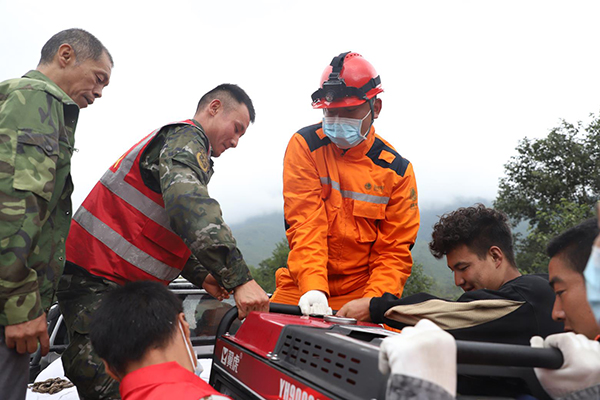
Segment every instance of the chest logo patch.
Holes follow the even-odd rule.
[[[410,199],[413,201],[417,201],[417,194],[414,188],[411,188],[410,191]]]
[[[372,186],[371,183],[366,183],[364,186],[366,190],[371,190]]]
[[[202,152],[198,152],[196,156],[199,167],[203,170],[201,171],[207,172],[209,168],[209,162],[206,154]]]

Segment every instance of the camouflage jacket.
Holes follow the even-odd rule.
[[[420,379],[415,377],[396,374],[394,374],[389,377],[385,399],[388,400],[454,400],[455,396],[446,391],[444,388],[430,381]]]
[[[140,161],[141,173],[147,186],[161,192],[173,231],[181,237],[192,252],[192,256],[181,274],[195,284],[202,284],[207,269],[223,287],[230,290],[252,279],[249,271],[230,229],[223,220],[221,210],[217,201],[210,197],[207,187],[213,172],[209,141],[199,123],[193,119],[195,126],[187,125],[169,125],[162,129],[145,149]]]
[[[6,326],[25,322],[39,317],[51,304],[58,280],[64,268],[65,244],[71,221],[71,195],[73,188],[70,172],[70,164],[74,142],[74,133],[80,109],[57,85],[38,71],[30,71],[23,78],[8,80],[0,83],[0,326]]]

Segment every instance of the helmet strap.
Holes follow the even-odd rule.
[[[330,64],[332,67],[332,71],[327,80],[323,83],[323,87],[314,92],[311,97],[314,103],[323,98],[325,98],[329,102],[346,97],[356,97],[364,100],[368,100],[367,93],[372,89],[376,88],[381,82],[380,76],[372,78],[364,85],[360,88],[351,86],[347,86],[344,80],[340,75],[342,70],[345,58],[350,52],[345,52],[333,58]]]
[[[341,80],[343,83],[343,78],[340,77],[340,75],[346,55],[350,53],[351,52],[345,52],[333,58],[330,64],[332,67],[332,71],[328,77],[328,81]]]

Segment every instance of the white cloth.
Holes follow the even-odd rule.
[[[328,304],[328,300],[326,295],[324,292],[317,290],[310,290],[300,297],[298,305],[300,308],[303,315],[331,315],[332,311]]]
[[[453,337],[429,320],[422,319],[413,327],[405,327],[400,334],[384,339],[380,347],[379,360],[379,370],[385,374],[391,371],[392,375],[401,375],[408,376],[431,382],[443,388],[452,396],[456,396],[456,382],[457,378],[456,365],[456,343]]]
[[[589,339],[583,335],[567,332],[548,336],[545,340],[538,336],[531,337],[531,347],[546,348],[554,347],[560,349],[563,355],[564,362],[561,368],[556,370],[538,368],[534,369],[539,381],[551,397],[556,398],[562,397],[574,392],[600,384],[600,343]]]

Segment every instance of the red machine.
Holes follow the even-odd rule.
[[[252,312],[234,335],[218,333],[210,379],[210,384],[222,393],[241,400],[259,399],[306,400],[321,400],[384,399],[386,377],[378,372],[378,345],[371,340],[380,340],[391,333],[377,325],[361,323],[347,326],[348,319],[332,317],[326,319],[282,314]],[[286,310],[299,315],[298,307],[290,307]]]
[[[220,392],[237,400],[384,400],[388,376],[381,374],[378,369],[379,345],[385,337],[396,334],[373,324],[357,323],[345,318],[300,316],[299,307],[271,304],[271,313],[251,312],[236,333],[229,332],[232,324],[237,319],[237,309],[230,310],[222,320],[218,330],[210,379],[210,384]],[[510,387],[515,381],[520,382],[513,388],[516,393],[527,393],[527,399],[549,399],[535,378],[531,367],[559,368],[562,363],[562,355],[558,352],[521,346],[457,341],[459,384],[459,394],[462,380],[468,383],[475,377],[485,377],[484,381],[475,378],[477,391],[495,385]],[[478,393],[488,395],[496,395],[496,388],[490,393]]]

